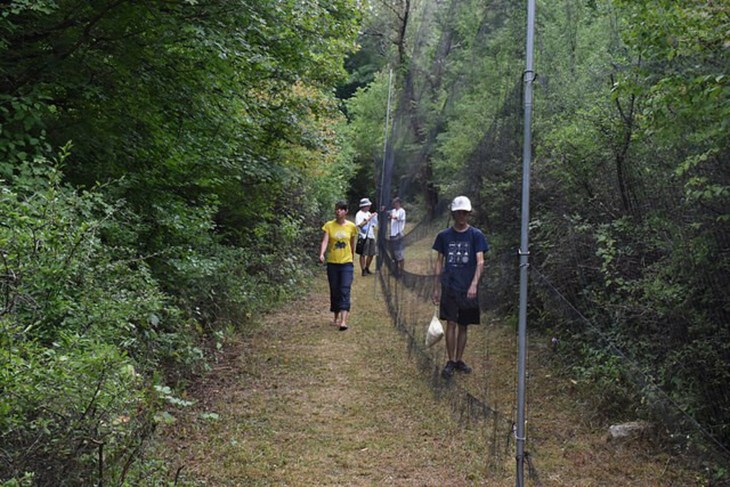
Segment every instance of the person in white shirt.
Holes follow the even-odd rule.
[[[406,211],[402,208],[400,199],[397,197],[392,200],[393,208],[390,212],[390,241],[393,258],[395,262],[395,275],[399,276],[403,270],[404,266],[404,245],[403,240],[406,221]]]
[[[356,253],[360,255],[359,259],[362,275],[363,276],[372,274],[369,268],[374,256],[377,255],[377,245],[375,237],[375,230],[378,224],[377,212],[370,212],[372,203],[367,197],[360,200],[360,208],[355,217],[355,222],[359,232]]]

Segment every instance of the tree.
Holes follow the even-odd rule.
[[[166,383],[181,383],[203,365],[205,340],[217,340],[229,325],[244,326],[254,313],[293,292],[307,269],[300,242],[344,190],[352,173],[351,155],[335,127],[342,123],[331,89],[344,75],[343,60],[355,47],[361,6],[352,0],[296,1],[105,0],[90,2],[67,0],[11,0],[0,5],[0,175],[2,184],[0,242],[4,307],[1,314],[0,441],[3,445],[2,480],[31,476],[42,484],[135,483],[130,472],[157,420],[164,421],[166,404],[177,401]]]

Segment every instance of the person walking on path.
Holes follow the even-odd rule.
[[[355,223],[359,231],[358,239],[363,239],[362,249],[358,251],[361,271],[363,276],[372,274],[369,268],[374,256],[377,255],[377,244],[375,238],[375,229],[378,223],[377,212],[370,212],[372,202],[366,197],[360,200],[359,209],[355,217]]]
[[[471,226],[468,222],[472,209],[471,201],[465,196],[458,196],[452,201],[450,208],[454,222],[452,226],[438,233],[432,247],[438,254],[436,261],[433,303],[439,305],[439,318],[447,322],[445,337],[448,360],[442,372],[442,377],[449,380],[453,375],[455,370],[466,373],[471,372],[471,368],[462,360],[467,341],[467,330],[469,325],[480,324],[480,311],[478,295],[478,285],[483,272],[484,262],[484,254],[489,248],[486,238],[480,230]]]
[[[393,208],[390,213],[390,241],[393,258],[395,262],[395,273],[396,277],[400,275],[404,267],[404,246],[403,242],[406,219],[406,213],[401,204],[400,198],[397,197],[392,200]]]
[[[348,204],[343,201],[338,201],[335,205],[335,219],[327,222],[322,226],[323,234],[320,249],[319,261],[324,264],[326,252],[327,272],[330,291],[330,311],[334,313],[334,323],[341,332],[348,329],[348,321],[351,304],[351,288],[354,276],[354,255],[355,243],[358,233],[357,226],[346,218],[348,211]]]

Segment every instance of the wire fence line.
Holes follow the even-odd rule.
[[[504,468],[504,462],[513,454],[514,440],[514,397],[509,397],[507,404],[502,397],[499,407],[492,402],[489,379],[480,384],[445,381],[440,374],[445,358],[442,347],[429,348],[425,346],[425,330],[435,308],[431,300],[436,280],[427,263],[429,271],[418,273],[398,269],[386,240],[379,256],[380,268],[379,279],[388,310],[394,325],[405,337],[409,353],[414,359],[437,397],[447,402],[457,416],[470,423],[479,424],[484,430],[492,468]],[[530,269],[530,295],[536,297],[541,307],[548,298],[551,310],[563,310],[559,319],[588,330],[600,337],[604,351],[620,361],[623,376],[636,391],[635,398],[643,404],[645,419],[660,427],[652,429],[657,441],[656,447],[693,462],[695,467],[718,470],[730,464],[730,451],[654,382],[650,371],[633,359],[607,334],[597,325],[534,264]],[[499,255],[489,257],[488,267],[480,294],[484,297],[480,302],[484,313],[492,314],[505,304],[496,303],[490,288],[502,285],[509,275],[517,275],[517,255],[504,256],[510,252],[503,252]],[[435,236],[436,226],[421,221],[405,236],[406,248]],[[563,343],[562,339],[553,344],[556,360],[549,365],[569,374],[572,364],[570,353],[564,353],[576,344]],[[527,451],[528,474],[533,485],[541,485],[539,459]],[[474,344],[471,340],[469,346],[480,348],[485,363],[490,362],[490,339],[485,335],[482,343]],[[514,368],[491,373],[514,375]],[[544,336],[532,336],[537,340],[545,340]],[[531,390],[527,397],[534,394],[538,391]],[[528,361],[528,375],[531,368]]]
[[[553,159],[541,134],[534,141],[541,149],[541,162],[535,166],[531,233],[528,334],[555,337],[558,343],[551,365],[572,376],[582,369],[607,390],[595,389],[612,410],[600,411],[607,418],[641,417],[658,425],[671,453],[696,458],[727,479],[730,466],[728,455],[730,388],[726,387],[730,357],[724,343],[730,343],[730,271],[730,232],[726,206],[691,203],[686,190],[687,181],[679,178],[660,156],[636,154],[636,171],[617,181],[611,170],[612,154],[575,154],[577,169],[590,172],[574,174]],[[498,95],[493,93],[490,119],[455,180],[438,189],[441,195],[457,192],[469,195],[476,210],[474,223],[499,239],[489,257],[480,297],[485,313],[515,314],[518,279],[518,222],[520,139],[522,127],[522,79],[512,67],[505,67]],[[410,133],[409,126],[423,127],[419,105],[429,97],[429,86],[416,76],[431,65],[414,52],[414,62],[424,70],[410,73],[394,118],[381,179],[389,184],[380,194],[390,197],[391,179],[398,182],[396,194],[403,200],[419,201],[439,223],[449,226],[445,200],[432,209],[433,196],[420,193],[433,182],[426,178],[432,165],[444,112],[432,112],[434,130]],[[418,336],[429,320],[434,279],[428,272],[401,272],[396,278],[386,239],[382,237],[379,264],[384,274],[384,293],[394,293],[391,313],[397,326],[414,331],[409,339],[419,346]],[[551,113],[559,113],[559,87],[551,82],[547,65],[545,76],[538,78],[541,108],[537,114],[544,133]],[[423,219],[402,240],[408,249],[436,231],[434,220]],[[698,177],[711,180],[730,175],[719,159]],[[436,77],[443,83],[444,107],[459,101],[459,89]],[[474,395],[490,409],[513,412],[490,402],[489,387]],[[581,178],[589,196],[584,196],[580,185],[565,184],[566,173]],[[595,123],[600,126],[616,114],[605,105]],[[610,73],[596,72],[595,83],[603,83]],[[416,304],[424,309],[414,314],[407,310]],[[427,354],[436,365],[440,359],[427,349]],[[432,364],[428,373],[439,368]]]
[[[455,415],[465,423],[483,430],[489,458],[488,466],[489,470],[503,470],[506,463],[514,456],[514,386],[506,399],[500,397],[500,404],[494,404],[489,378],[483,380],[472,377],[470,381],[463,383],[458,380],[443,380],[441,372],[446,359],[444,347],[437,346],[430,348],[425,345],[425,333],[427,325],[434,313],[433,292],[436,281],[432,272],[418,273],[398,269],[386,241],[379,251],[379,280],[385,301],[394,326],[405,338],[409,355],[414,359],[423,377],[429,384],[435,396],[448,404]],[[406,247],[433,236],[434,226],[426,221],[416,225],[405,236]],[[485,371],[485,365],[490,361],[489,339],[483,339],[473,345],[479,350],[476,354],[479,362],[473,377]],[[532,461],[529,473],[535,485],[539,485],[537,468]],[[513,371],[499,371],[501,375]]]
[[[724,468],[730,465],[730,449],[704,427],[680,404],[660,387],[652,376],[655,371],[635,360],[608,334],[582,312],[539,269],[533,266],[530,271],[532,290],[550,296],[552,308],[562,310],[561,320],[572,323],[574,328],[583,327],[599,338],[604,350],[621,362],[624,376],[636,390],[636,397],[647,404],[646,413],[651,421],[662,426],[664,430],[663,438],[670,441],[668,446],[680,453],[687,453],[701,462]],[[571,367],[570,354],[563,354],[559,360],[563,367]]]

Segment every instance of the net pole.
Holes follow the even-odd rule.
[[[389,69],[388,88],[387,103],[384,130],[384,141],[383,160],[381,176],[381,192],[384,186],[385,170],[386,161],[387,157],[388,143],[388,138],[389,118],[391,107],[391,100],[392,78],[392,68]],[[382,198],[380,202],[382,206],[383,204]],[[381,193],[381,199],[383,196]]]
[[[531,152],[532,87],[535,76],[533,68],[534,58],[534,44],[535,0],[528,0],[526,39],[526,67],[523,75],[524,91],[524,123],[522,192],[521,239],[519,254],[520,266],[520,279],[518,337],[518,376],[516,440],[516,487],[524,487],[524,472],[526,429],[525,411],[526,385],[527,305],[528,287],[529,247],[529,204]]]
[[[381,208],[386,208],[386,204],[384,200],[386,196],[385,187],[386,189],[386,180],[385,182],[388,155],[389,133],[392,87],[392,77],[393,71],[391,67],[389,70],[387,103],[384,130],[384,141],[383,158],[381,172],[381,178],[379,192],[379,197],[377,202]],[[379,215],[379,223],[380,229],[378,235],[378,239],[380,254],[385,251],[385,233],[388,227],[388,222],[386,216],[386,210],[380,211],[379,207],[374,209]],[[383,259],[382,255],[378,255],[376,262],[376,271],[380,271],[382,265]]]

